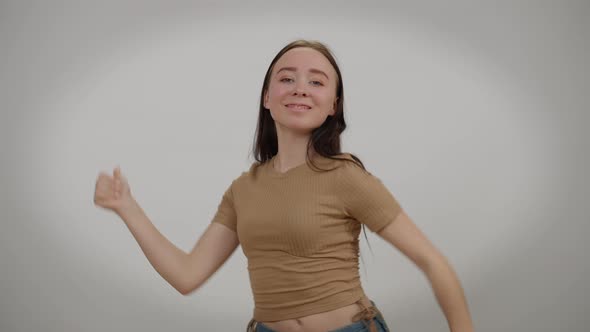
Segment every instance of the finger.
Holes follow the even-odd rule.
[[[97,184],[102,182],[104,178],[110,178],[110,177],[107,173],[101,172],[96,179],[96,182]]]
[[[114,170],[114,172],[113,173],[115,178],[120,178],[120,166],[117,166]]]
[[[114,191],[116,198],[120,194],[121,188],[120,180],[117,178],[115,178],[114,183]]]
[[[119,178],[115,178],[114,184],[115,198],[119,198],[121,190],[121,182]]]

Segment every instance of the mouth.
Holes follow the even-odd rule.
[[[297,112],[304,112],[311,109],[311,107],[303,104],[288,104],[284,106],[288,108],[291,110]]]

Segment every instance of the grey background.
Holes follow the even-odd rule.
[[[156,273],[123,223],[113,213],[94,207],[92,200],[97,173],[121,165],[133,193],[159,230],[181,248],[188,252],[210,221],[228,184],[252,163],[251,149],[263,74],[277,50],[298,37],[324,41],[334,52],[343,72],[348,128],[343,137],[344,150],[358,155],[372,173],[382,179],[416,223],[450,260],[463,283],[477,331],[586,331],[590,321],[588,244],[589,146],[588,124],[590,3],[586,1],[460,1],[364,2],[360,4],[329,2],[63,1],[3,1],[0,5],[1,208],[0,257],[0,331],[244,331],[253,309],[245,258],[240,248],[200,290],[184,298]],[[362,235],[361,279],[366,292],[379,306],[393,331],[447,331],[446,322],[425,277],[411,262],[375,234],[368,232],[372,253]]]

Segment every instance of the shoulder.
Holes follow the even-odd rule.
[[[233,185],[244,184],[248,183],[252,180],[255,179],[260,172],[261,172],[261,168],[264,164],[260,162],[256,161],[253,161],[247,170],[242,171],[233,181]]]
[[[356,191],[360,188],[365,188],[369,191],[379,189],[383,184],[382,180],[367,169],[365,165],[360,161],[356,159],[350,154],[346,154],[345,158],[348,160],[341,162],[341,167],[338,168],[337,177],[339,190],[344,192],[349,191]]]
[[[328,157],[320,156],[313,160],[323,165],[332,166],[336,166],[336,167],[354,162],[355,162],[355,160],[351,153],[340,153]]]
[[[357,160],[351,153],[342,153],[336,156],[341,160],[336,161],[336,165],[337,165],[341,173],[346,175],[359,174],[363,173],[368,174],[361,161]]]
[[[329,170],[329,172],[320,173],[332,178],[332,179],[336,184],[338,190],[342,190],[351,186],[356,186],[357,183],[365,181],[370,174],[369,172],[365,170],[364,166],[361,161],[357,160],[353,154],[349,153],[341,153],[328,157],[320,157],[318,164],[322,169]]]

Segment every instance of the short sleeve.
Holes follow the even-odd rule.
[[[231,185],[227,188],[222,197],[221,201],[218,206],[217,211],[211,222],[211,223],[216,222],[224,225],[229,228],[235,232],[237,231],[237,216],[234,205],[233,186],[235,181],[233,181]]]
[[[338,176],[339,188],[340,192],[338,194],[342,199],[346,213],[350,216],[368,227],[372,232],[377,233],[394,221],[402,210],[401,206],[394,196],[385,186],[380,179],[363,169],[358,165],[349,161],[345,161],[341,168]]]

